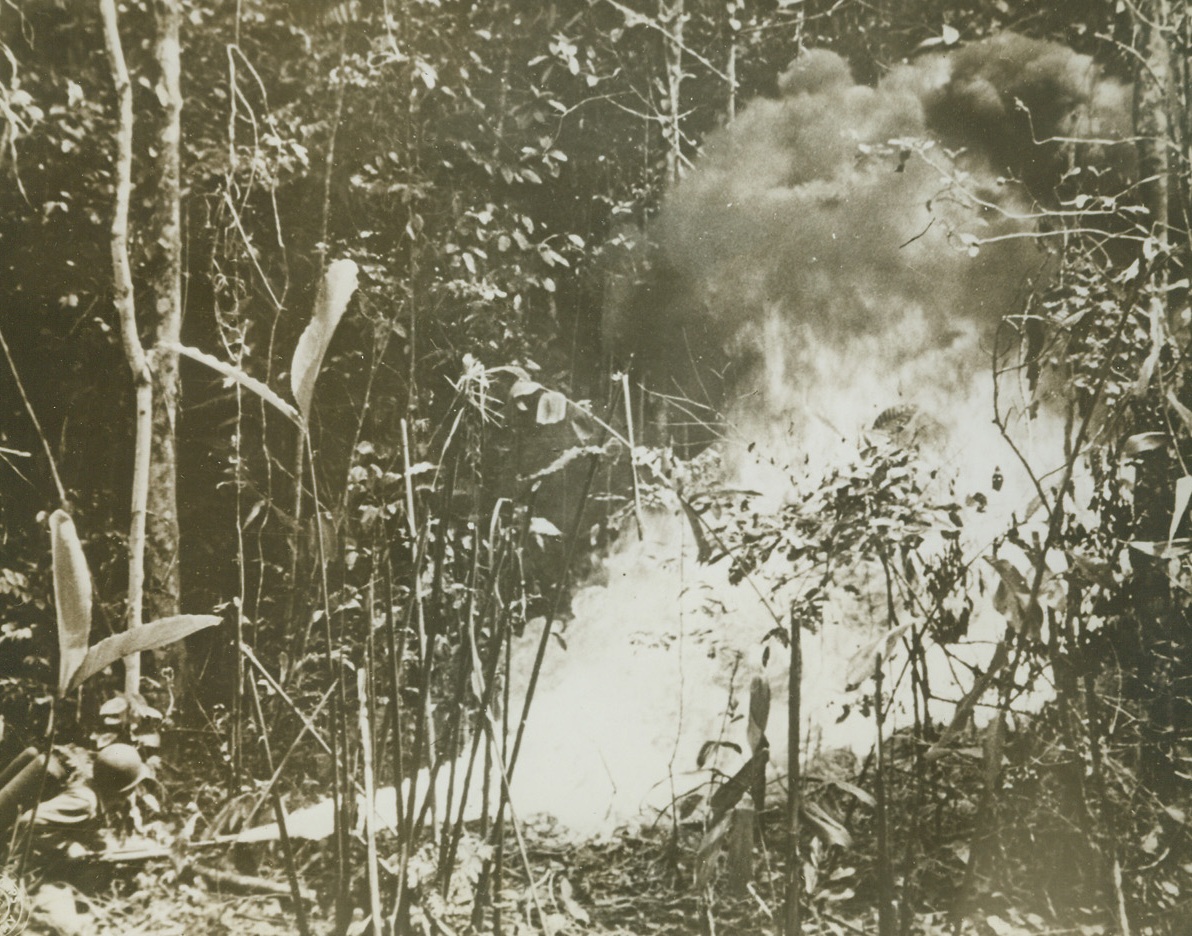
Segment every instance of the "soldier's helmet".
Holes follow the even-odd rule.
[[[133,746],[123,743],[113,743],[99,751],[94,761],[92,786],[101,797],[108,799],[124,794],[130,791],[149,775],[148,769]]]

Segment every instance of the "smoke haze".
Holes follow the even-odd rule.
[[[1054,140],[1083,134],[1120,138],[1127,126],[1129,93],[1122,85],[1102,78],[1090,59],[1059,46],[1008,34],[896,68],[875,88],[855,84],[843,59],[824,49],[807,51],[782,75],[778,99],[756,101],[731,125],[710,140],[695,168],[666,199],[659,217],[631,249],[626,266],[613,278],[606,322],[610,343],[660,392],[685,396],[733,415],[733,399],[765,393],[768,415],[785,412],[824,380],[849,386],[875,368],[905,377],[902,395],[929,382],[936,393],[956,391],[978,363],[989,364],[993,328],[1047,273],[1050,255],[1025,234],[1035,229],[1034,205],[1051,202],[1063,172],[1080,161],[1123,161],[1127,147],[1071,146]],[[871,419],[892,401],[873,401]]]
[[[743,442],[812,478],[892,406],[916,406],[940,430],[932,452],[949,499],[980,490],[988,509],[966,522],[967,536],[988,537],[1029,500],[1030,488],[991,422],[992,358],[1002,316],[1021,310],[1029,290],[1045,281],[1055,262],[1038,232],[1038,207],[1055,204],[1057,185],[1075,167],[1097,165],[1128,173],[1125,147],[1068,144],[1051,138],[1090,134],[1110,140],[1125,136],[1129,90],[1102,77],[1088,58],[1056,45],[1005,35],[894,69],[877,88],[856,85],[844,60],[828,50],[807,51],[782,75],[779,98],[757,101],[708,142],[693,170],[665,199],[658,219],[634,238],[609,291],[606,324],[610,342],[654,390],[695,404],[671,401],[666,431],[681,444],[685,411],[719,410],[730,429],[717,447],[732,482],[771,491]],[[658,809],[708,778],[694,767],[703,742],[720,737],[746,748],[742,725],[725,718],[730,697],[741,705],[773,618],[749,588],[728,586],[723,565],[701,566],[683,513],[674,504],[647,517],[645,537],[629,541],[606,565],[607,582],[578,592],[564,654],[552,648],[527,737],[527,769],[516,782],[526,804],[551,812],[573,828],[594,831],[630,819],[647,803]],[[863,606],[864,584],[854,597],[836,595],[825,610],[825,623],[805,646],[805,737],[864,753],[872,742],[872,725],[849,711],[849,659],[885,625],[882,609]],[[1045,413],[1029,421],[1019,393],[1018,443],[1047,470],[1063,456],[1058,429]],[[962,655],[982,667],[1006,623],[978,599]],[[774,763],[784,763],[784,714],[776,704],[769,729]],[[776,699],[784,697],[786,676],[779,653],[766,671]],[[932,686],[947,695],[947,668]],[[790,497],[790,471],[776,479]],[[783,609],[791,596],[779,593],[772,604]]]

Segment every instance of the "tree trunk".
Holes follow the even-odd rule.
[[[152,399],[151,366],[138,332],[129,248],[129,212],[132,184],[133,114],[131,83],[120,36],[115,0],[100,0],[99,7],[103,25],[105,46],[118,104],[118,116],[114,134],[116,153],[113,171],[114,206],[110,232],[110,247],[113,277],[113,300],[119,320],[122,343],[136,392],[136,428],[128,546],[127,628],[131,629],[143,624],[144,565]],[[125,659],[125,693],[140,693],[140,654],[133,654]]]
[[[682,165],[682,129],[681,125],[682,111],[681,88],[683,77],[683,35],[686,19],[685,0],[664,0],[659,17],[665,32],[664,45],[665,50],[667,95],[664,134],[666,145],[667,184],[673,186],[679,181]]]
[[[1170,142],[1172,87],[1171,51],[1166,32],[1171,22],[1168,0],[1153,0],[1142,5],[1142,14],[1136,23],[1141,61],[1136,74],[1134,97],[1135,127],[1143,202],[1149,212],[1152,235],[1166,247],[1169,232]]]
[[[179,533],[177,487],[176,427],[180,387],[178,357],[172,347],[179,342],[182,310],[182,257],[180,195],[180,116],[182,104],[180,85],[180,34],[181,10],[178,0],[154,0],[155,27],[154,60],[158,70],[155,92],[161,107],[154,120],[154,206],[151,236],[150,293],[152,301],[153,387],[152,438],[147,525],[145,612],[149,621],[180,613]],[[183,692],[187,681],[185,644],[180,641],[158,652],[158,665],[173,668],[176,687]]]

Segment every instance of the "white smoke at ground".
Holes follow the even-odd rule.
[[[725,414],[713,452],[722,465],[720,483],[760,491],[757,510],[789,503],[849,459],[892,411],[936,474],[926,494],[962,513],[965,556],[976,559],[1013,520],[1030,537],[1035,489],[1020,456],[1043,478],[1063,465],[1062,425],[1045,408],[1029,418],[1031,389],[1019,370],[1007,370],[998,386],[1000,427],[994,423],[994,363],[1014,354],[999,326],[1054,263],[1037,232],[1035,195],[1051,181],[1059,151],[1031,147],[1030,141],[1092,127],[1102,136],[1120,130],[1126,92],[1100,77],[1088,59],[1051,44],[1002,37],[895,70],[876,88],[854,85],[845,63],[831,52],[808,52],[782,77],[780,98],[754,102],[735,123],[709,141],[695,168],[669,195],[656,222],[639,237],[611,290],[607,329],[667,394],[684,395]],[[610,830],[623,822],[670,820],[672,807],[693,791],[707,791],[714,769],[729,774],[749,755],[744,718],[752,676],[764,674],[771,687],[772,778],[786,772],[786,649],[765,635],[785,624],[794,586],[774,589],[781,567],[759,568],[752,584],[729,585],[724,564],[701,565],[687,516],[666,496],[645,516],[641,538],[629,529],[598,581],[578,590],[560,647],[552,645],[534,703],[513,793],[522,813],[545,812],[580,835]],[[831,591],[819,630],[805,635],[802,736],[807,756],[839,747],[864,758],[875,740],[873,718],[862,714],[868,657],[858,657],[888,626],[883,586],[863,564],[845,586]],[[929,650],[936,723],[943,723],[1007,627],[988,599],[997,582],[991,567],[975,561],[968,590],[975,604],[963,645]],[[904,655],[896,651],[886,662],[887,688],[896,697],[886,731],[908,726],[911,716]],[[530,632],[516,650],[514,684],[525,686],[537,636]]]

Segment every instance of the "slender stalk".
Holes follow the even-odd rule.
[[[28,396],[7,342],[2,332],[0,332],[0,345],[27,413],[45,452],[48,464],[61,506],[67,509],[67,498],[54,456],[47,437]]]
[[[296,922],[300,936],[310,936],[311,932],[306,915],[304,890],[297,870],[292,843],[288,831],[287,821],[283,804],[274,782],[279,774],[282,765],[275,771],[265,716],[263,711],[257,686],[255,680],[250,682],[255,710],[259,725],[267,763],[274,776],[270,783],[268,793],[272,805],[282,847],[284,865],[295,910]]]
[[[138,627],[143,623],[144,565],[152,427],[153,393],[150,362],[138,334],[129,251],[129,207],[132,183],[133,112],[131,83],[121,41],[115,0],[99,0],[106,52],[118,102],[118,115],[115,139],[117,153],[114,168],[115,203],[110,231],[110,249],[113,272],[114,304],[118,314],[122,343],[136,390],[136,426],[128,551],[129,577],[127,609],[127,627]],[[140,655],[135,654],[125,659],[125,691],[130,694],[140,693]]]
[[[379,868],[376,836],[375,783],[369,712],[369,691],[367,683],[372,661],[370,657],[362,669],[357,671],[358,715],[361,744],[363,775],[365,790],[364,824],[365,828],[370,913],[374,931],[379,931],[382,914],[379,877]]]
[[[326,672],[329,684],[338,684],[339,692],[333,697],[331,714],[332,728],[332,793],[337,874],[336,883],[335,914],[337,929],[342,932],[349,922],[351,910],[349,903],[350,874],[348,864],[350,858],[347,839],[347,763],[346,698],[342,680],[337,679],[334,643],[331,618],[327,552],[323,529],[314,455],[309,432],[304,430],[301,437],[307,453],[314,511],[313,518],[316,534],[324,624]]]
[[[876,819],[879,905],[878,910],[880,936],[894,936],[896,925],[894,917],[894,880],[889,841],[884,736],[886,709],[883,703],[883,686],[885,662],[884,654],[877,657],[874,674],[874,714],[876,734],[876,768],[875,779]],[[897,625],[895,614],[892,584],[888,561],[883,549],[880,554],[885,577],[887,608],[887,629],[894,629]],[[896,686],[892,696],[898,691]]]
[[[631,470],[634,504],[634,515],[639,541],[644,537],[641,507],[641,496],[639,478],[637,467],[633,412],[629,384],[628,373],[621,373],[621,380],[626,418],[627,434],[629,445],[629,458]]]
[[[784,916],[784,936],[799,936],[801,932],[801,861],[799,837],[801,802],[800,732],[801,718],[801,684],[803,664],[801,638],[802,623],[797,605],[793,605],[790,612],[789,625],[790,657],[790,671],[788,693],[788,787],[786,825],[787,841],[787,861]]]
[[[1105,776],[1101,738],[1102,726],[1094,673],[1088,672],[1083,675],[1084,697],[1090,747],[1091,779],[1100,801],[1101,813],[1106,827],[1105,836],[1109,851],[1109,883],[1113,899],[1112,911],[1118,926],[1120,936],[1130,936],[1131,930],[1127,900],[1123,886],[1122,868],[1118,850],[1118,834],[1115,808],[1109,797]],[[1082,644],[1088,639],[1082,633]],[[1083,619],[1081,625],[1083,631]]]
[[[235,679],[231,702],[232,719],[231,738],[232,779],[234,789],[239,790],[241,780],[243,751],[243,710],[242,695],[244,686],[245,666],[244,657],[241,647],[244,643],[245,604],[247,600],[246,561],[244,538],[243,504],[242,453],[241,445],[243,430],[243,393],[240,385],[236,384],[236,416],[234,450],[234,460],[235,519],[237,542],[238,601],[236,608],[236,622],[234,635],[235,669]],[[242,357],[244,345],[241,341],[238,346],[238,353]],[[261,728],[267,737],[269,730],[263,721]],[[237,361],[237,369],[242,368],[242,359]]]
[[[48,776],[50,772],[58,726],[57,709],[60,699],[56,696],[51,699],[50,715],[46,733],[46,749],[38,782],[38,792],[32,808],[28,824],[28,836],[22,853],[18,870],[18,878],[23,879],[32,851],[34,839],[37,835],[36,820],[38,807],[44,797]],[[14,825],[14,837],[18,825]]]

